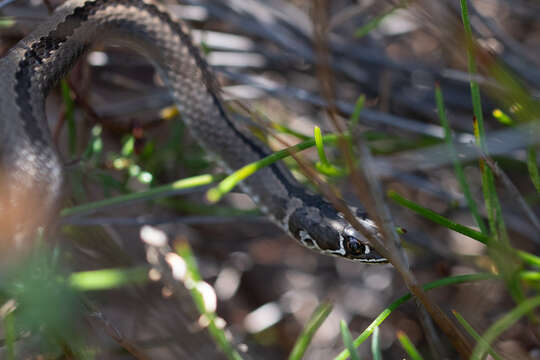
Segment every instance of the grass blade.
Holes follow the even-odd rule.
[[[359,96],[355,104],[353,113],[351,114],[350,119],[349,126],[349,130],[352,134],[352,129],[357,127],[358,126],[361,112],[364,107],[365,102],[366,98],[365,95],[360,95],[362,96]]]
[[[217,202],[226,194],[232,190],[239,182],[253,174],[260,169],[270,165],[277,161],[303,150],[307,149],[315,145],[315,139],[309,139],[298,144],[276,152],[262,159],[244,166],[222,180],[217,186],[210,189],[207,193],[207,199],[211,202]],[[336,143],[338,139],[338,135],[332,134],[322,136],[322,140],[326,143]]]
[[[401,331],[398,331],[397,334],[398,339],[404,349],[410,357],[413,360],[423,360],[423,358],[405,333]]]
[[[354,36],[358,38],[362,37],[366,35],[371,31],[379,26],[379,25],[384,19],[393,14],[396,10],[400,9],[405,8],[407,3],[406,1],[402,1],[394,7],[374,18],[364,25],[355,31]]]
[[[437,213],[409,200],[402,197],[394,191],[390,189],[387,196],[399,204],[412,210],[418,214],[434,222],[447,228],[467,236],[488,245],[490,238],[482,233],[463,225],[454,222],[442,216]]]
[[[90,271],[84,271],[71,274],[68,280],[71,287],[80,291],[87,291],[104,290],[121,287],[130,284],[139,284],[147,281],[147,277],[148,267],[144,266],[127,269],[106,269]]]
[[[439,85],[436,85],[435,90],[435,94],[437,105],[439,118],[443,126],[445,134],[445,139],[454,165],[455,173],[465,197],[470,210],[478,226],[483,234],[488,234],[487,229],[483,220],[478,211],[478,208],[476,203],[472,197],[468,184],[465,178],[464,172],[455,150],[452,140],[452,135],[446,113],[442,91]]]
[[[60,213],[62,217],[80,215],[97,211],[110,206],[119,205],[129,201],[139,201],[148,200],[157,196],[163,195],[164,196],[174,191],[196,187],[210,184],[222,178],[222,176],[206,174],[183,179],[177,181],[170,184],[156,187],[148,190],[110,198],[69,208],[63,209]]]
[[[382,355],[380,347],[379,327],[375,327],[372,338],[371,350],[373,358],[373,360],[382,360]]]
[[[519,274],[520,278],[525,281],[534,282],[539,282],[540,280],[540,272],[532,271],[521,271]]]
[[[271,121],[270,122],[270,126],[277,131],[283,134],[291,135],[302,141],[308,140],[312,137],[303,134],[277,122]]]
[[[8,28],[14,26],[16,22],[14,18],[10,17],[0,17],[0,29],[3,28]]]
[[[302,332],[298,338],[289,356],[289,360],[298,360],[302,358],[314,335],[317,330],[322,324],[326,319],[332,310],[332,305],[328,303],[322,303],[316,308]]]
[[[219,319],[215,312],[215,306],[208,306],[208,295],[212,292],[212,296],[215,300],[215,294],[213,289],[210,285],[203,281],[198,268],[196,260],[191,250],[191,248],[187,242],[182,242],[177,244],[175,249],[177,253],[183,260],[186,266],[186,271],[184,283],[190,293],[195,304],[205,322],[211,336],[229,360],[242,360],[241,356],[234,348],[226,336],[224,325],[218,324],[225,321]]]
[[[325,175],[332,176],[341,176],[345,174],[345,170],[341,169],[338,167],[331,164],[328,160],[325,153],[324,146],[324,142],[321,130],[317,125],[314,129],[314,134],[315,144],[319,157],[319,161],[315,164],[318,171]]]
[[[458,321],[469,334],[470,335],[478,342],[476,343],[484,342],[484,341],[481,337],[471,325],[466,321],[462,315],[455,310],[451,310]],[[491,356],[496,360],[503,360],[503,358],[494,351],[488,343],[488,351]]]
[[[412,295],[408,293],[393,302],[375,318],[372,322],[354,341],[354,346],[357,347],[361,345],[388,316],[401,305],[411,299]],[[463,283],[485,280],[498,279],[497,276],[490,274],[471,274],[469,275],[461,275],[449,277],[425,284],[422,286],[425,292],[439,287]],[[349,356],[349,351],[346,349],[341,352],[334,360],[346,360]]]
[[[480,92],[478,84],[474,79],[474,77],[477,73],[477,68],[474,53],[474,46],[472,32],[468,12],[467,0],[460,0],[461,4],[462,20],[464,25],[466,45],[468,69],[470,78],[470,85],[473,108],[473,112],[477,123],[477,128],[475,132],[475,136],[478,144],[483,152],[487,152],[485,144],[485,134]]]
[[[322,136],[321,130],[319,126],[315,126],[314,131],[314,135],[315,143],[317,150],[319,158],[320,163],[325,166],[330,166],[324,150],[324,146]]]
[[[536,296],[536,297],[523,301],[511,311],[497,321],[486,331],[482,337],[485,340],[477,344],[470,359],[476,360],[480,360],[484,358],[489,348],[489,346],[500,334],[506,330],[516,322],[523,316],[540,306],[540,296]]]
[[[388,197],[395,201],[399,204],[408,208],[420,215],[434,222],[471,238],[487,245],[492,242],[491,238],[473,229],[463,225],[453,222],[447,218],[435,212],[409,200],[402,197],[391,189],[388,193]],[[533,266],[540,267],[540,257],[520,250],[516,250],[515,253],[521,260]],[[511,248],[506,250],[514,251]]]
[[[527,165],[530,176],[536,190],[540,195],[540,175],[539,170],[537,164],[537,157],[536,150],[533,146],[528,149],[527,156]]]
[[[7,309],[5,314],[3,314],[3,326],[4,332],[7,357],[8,360],[15,360],[15,343],[16,339],[15,320],[13,312],[13,308]]]
[[[514,124],[514,122],[510,116],[509,116],[501,110],[499,109],[495,109],[492,113],[493,117],[497,120],[502,124],[509,126],[515,125]]]
[[[348,350],[351,355],[351,359],[356,360],[360,360],[360,358],[354,346],[351,334],[345,321],[341,320],[340,324],[340,328],[342,336],[343,341],[345,346]]]
[[[476,63],[474,51],[475,50],[470,22],[468,12],[467,0],[461,0],[461,6],[462,18],[464,26],[467,54],[468,69],[470,78],[470,86],[474,117],[474,132],[477,143],[483,153],[488,154],[488,150],[485,141],[485,134],[484,123],[480,92],[478,83],[474,80],[474,76],[478,73]],[[480,160],[480,165],[482,173],[482,185],[486,209],[491,234],[495,239],[509,242],[501,212],[500,205],[495,189],[493,172]]]

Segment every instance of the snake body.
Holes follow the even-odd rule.
[[[207,151],[217,156],[229,171],[258,160],[271,152],[267,147],[239,128],[228,115],[222,103],[217,82],[197,48],[192,44],[185,25],[175,20],[157,4],[142,0],[70,0],[55,11],[48,20],[16,45],[0,61],[0,168],[1,174],[0,222],[4,244],[19,245],[35,232],[36,227],[51,223],[57,215],[62,193],[63,173],[62,165],[52,142],[45,115],[45,100],[49,91],[85,52],[95,44],[111,40],[139,51],[153,63],[169,90],[182,116],[192,133]],[[282,164],[274,164],[257,172],[242,182],[241,187],[272,220],[306,247],[328,254],[366,262],[385,262],[384,258],[371,248],[367,240],[351,226],[333,206],[319,196],[306,191]],[[358,213],[358,221],[373,234],[378,234],[376,226],[363,214]]]

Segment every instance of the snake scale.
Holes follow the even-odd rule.
[[[145,0],[69,0],[55,11],[49,19],[11,49],[0,61],[0,132],[1,139],[0,158],[0,221],[3,248],[21,247],[33,237],[37,228],[54,223],[61,203],[64,174],[62,163],[53,145],[45,114],[45,100],[49,91],[93,45],[108,41],[125,45],[139,52],[151,61],[168,88],[184,120],[190,128],[192,134],[208,152],[217,156],[227,170],[231,171],[268,155],[270,150],[239,127],[226,112],[221,100],[217,81],[197,49],[191,42],[186,25],[174,19],[158,5]],[[259,171],[242,182],[241,187],[267,216],[306,247],[327,254],[365,262],[385,262],[386,260],[370,247],[367,239],[354,229],[333,206],[318,195],[310,193],[297,181],[283,164],[277,163]],[[364,213],[357,212],[358,220],[371,233],[379,236],[376,226]]]

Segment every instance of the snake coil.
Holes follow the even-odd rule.
[[[0,145],[0,228],[3,247],[22,247],[38,226],[49,224],[56,218],[62,193],[63,169],[53,145],[45,114],[45,100],[49,91],[86,51],[95,44],[106,40],[124,44],[138,51],[151,61],[163,79],[191,132],[207,151],[219,157],[225,167],[230,171],[268,155],[270,150],[238,127],[227,114],[221,101],[217,82],[198,50],[192,43],[184,24],[174,20],[159,5],[143,0],[70,0],[55,11],[51,18],[12,48],[6,56],[0,60]],[[296,181],[284,165],[277,163],[259,171],[242,182],[241,187],[272,220],[306,247],[323,253],[366,262],[385,262],[362,235],[354,229],[332,205],[317,195],[310,193]],[[379,236],[375,225],[363,214],[358,214],[358,221],[372,234]]]

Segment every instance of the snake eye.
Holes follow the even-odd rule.
[[[352,255],[357,256],[366,254],[366,246],[363,244],[357,239],[355,237],[349,236],[347,239],[345,246],[348,253]]]

